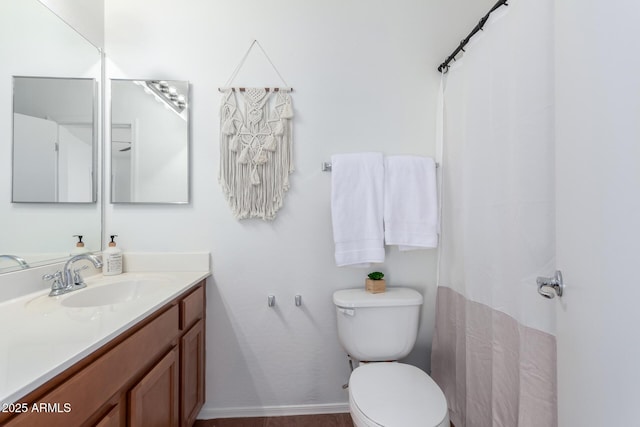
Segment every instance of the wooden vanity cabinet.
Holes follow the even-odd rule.
[[[70,426],[131,427],[157,426],[176,427],[191,427],[204,403],[205,331],[205,282],[203,281],[75,365],[20,400],[30,405],[52,404],[44,412],[28,411],[9,418],[8,414],[0,414],[0,425],[11,427],[66,427]]]

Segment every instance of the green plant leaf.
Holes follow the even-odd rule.
[[[368,276],[371,280],[382,280],[384,276],[385,275],[381,272],[371,272],[373,273],[369,273]]]

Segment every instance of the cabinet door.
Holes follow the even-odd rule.
[[[116,405],[101,419],[95,424],[95,427],[120,427],[121,425],[120,419],[121,419],[120,409],[120,405]]]
[[[204,378],[205,356],[204,321],[200,319],[181,339],[181,355],[180,359],[181,371],[181,427],[191,427],[204,403]]]
[[[178,419],[178,348],[174,347],[171,351],[158,362],[131,390],[129,394],[129,426],[134,427],[158,426],[167,427],[175,427],[179,426]]]

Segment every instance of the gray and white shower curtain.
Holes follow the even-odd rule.
[[[432,354],[432,376],[444,391],[448,401],[451,419],[456,427],[553,427],[557,425],[555,321],[555,304],[537,294],[536,276],[552,275],[555,268],[554,229],[554,169],[553,0],[516,0],[495,12],[483,31],[471,41],[463,58],[454,64],[445,77],[444,99],[442,179],[442,232],[436,322]]]

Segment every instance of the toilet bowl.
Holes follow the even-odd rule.
[[[356,427],[449,427],[449,422],[447,404],[443,393],[434,381],[424,372],[416,367],[402,363],[390,362],[376,362],[362,365],[355,369],[349,379],[349,404],[351,416]]]
[[[360,364],[351,374],[349,381],[349,404],[351,416],[356,427],[449,427],[449,422],[446,398],[436,383],[423,371],[416,367],[394,361],[406,357],[414,346],[417,336],[420,308],[423,302],[422,294],[407,288],[388,288],[385,293],[371,294],[362,289],[349,289],[334,292],[333,299],[336,309],[339,341],[353,360],[370,362]]]

